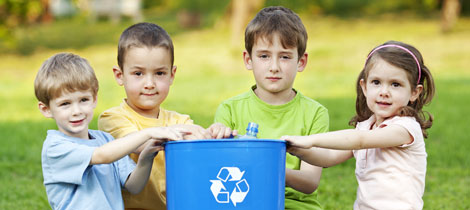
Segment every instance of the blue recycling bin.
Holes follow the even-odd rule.
[[[251,139],[247,140],[231,139],[213,140],[195,140],[167,142],[165,146],[167,210],[205,209],[204,210],[220,209],[257,210],[261,209],[284,210],[286,145],[283,140],[261,139]]]

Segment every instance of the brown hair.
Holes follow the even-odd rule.
[[[251,22],[247,26],[245,32],[245,48],[250,55],[253,47],[253,46],[259,38],[267,38],[268,42],[272,42],[272,37],[274,33],[278,33],[280,37],[281,43],[284,48],[289,48],[296,47],[299,58],[305,53],[306,47],[306,43],[308,38],[306,30],[299,16],[289,9],[281,6],[265,7],[260,11],[257,14]]]
[[[91,91],[94,97],[96,98],[99,87],[98,81],[92,68],[87,60],[77,55],[70,53],[58,53],[45,61],[40,68],[35,79],[34,86],[36,98],[48,106],[50,101],[51,100],[61,95],[65,91],[73,92],[74,91]]]
[[[161,27],[155,24],[143,22],[135,24],[124,30],[120,37],[118,45],[118,54],[117,58],[119,67],[123,70],[124,59],[127,51],[132,47],[162,47],[166,48],[169,52],[171,57],[171,66],[173,66],[174,60],[174,49],[172,41],[170,37],[166,31]]]
[[[416,61],[411,54],[397,47],[386,47],[376,50],[377,51],[372,50],[373,54],[369,56],[364,67],[360,73],[356,83],[356,90],[357,94],[356,103],[356,115],[350,120],[349,124],[353,126],[357,126],[357,123],[368,119],[373,114],[367,105],[366,98],[361,88],[360,84],[361,78],[365,81],[367,80],[369,71],[373,68],[378,60],[381,59],[393,65],[406,71],[412,89],[416,88],[418,84],[423,85],[423,90],[415,102],[409,102],[407,106],[401,108],[399,112],[399,116],[408,116],[415,117],[422,129],[424,137],[428,138],[426,130],[432,126],[433,116],[428,112],[422,110],[423,106],[430,103],[435,93],[435,87],[432,75],[428,68],[424,64],[421,53],[413,46],[397,41],[389,41],[377,47],[388,45],[398,45],[407,49],[414,54],[421,68],[421,76],[418,82],[419,69]]]

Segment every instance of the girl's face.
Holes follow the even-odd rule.
[[[374,114],[376,118],[376,125],[378,125],[390,117],[396,116],[401,108],[408,105],[409,102],[414,102],[422,91],[423,87],[422,85],[418,85],[415,89],[412,90],[412,86],[407,76],[407,72],[403,69],[392,65],[382,59],[378,58],[374,66],[370,69],[367,80],[361,79],[360,84],[367,101],[367,106]]]

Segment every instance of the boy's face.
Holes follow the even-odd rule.
[[[264,100],[276,100],[275,97],[280,96],[285,96],[291,93],[294,80],[297,72],[302,72],[306,65],[308,53],[306,53],[299,58],[297,48],[290,48],[286,49],[282,45],[278,34],[273,34],[271,43],[265,38],[258,38],[252,49],[251,55],[245,51],[243,56],[246,68],[253,71],[256,82],[257,88],[255,91],[258,96],[259,97]]]
[[[113,68],[115,78],[119,85],[124,86],[126,92],[128,105],[138,113],[144,116],[154,118],[158,117],[159,109],[162,102],[164,101],[168,94],[170,85],[172,84],[176,70],[176,66],[171,67],[171,60],[169,51],[165,48],[161,47],[133,47],[128,50],[125,56],[122,70],[117,68]]]
[[[97,102],[91,91],[76,91],[72,92],[65,92],[59,97],[50,100],[49,105],[39,102],[39,108],[41,112],[45,117],[52,118],[56,121],[59,131],[69,136],[85,139],[89,139],[88,134],[88,126],[93,117],[93,111],[96,106]]]

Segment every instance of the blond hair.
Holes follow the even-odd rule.
[[[45,61],[40,68],[37,74],[34,84],[35,95],[37,99],[47,105],[49,105],[50,100],[60,96],[66,91],[68,92],[79,91],[91,91],[94,97],[96,98],[99,87],[97,78],[96,77],[94,71],[87,60],[77,55],[70,53],[58,53]]]

